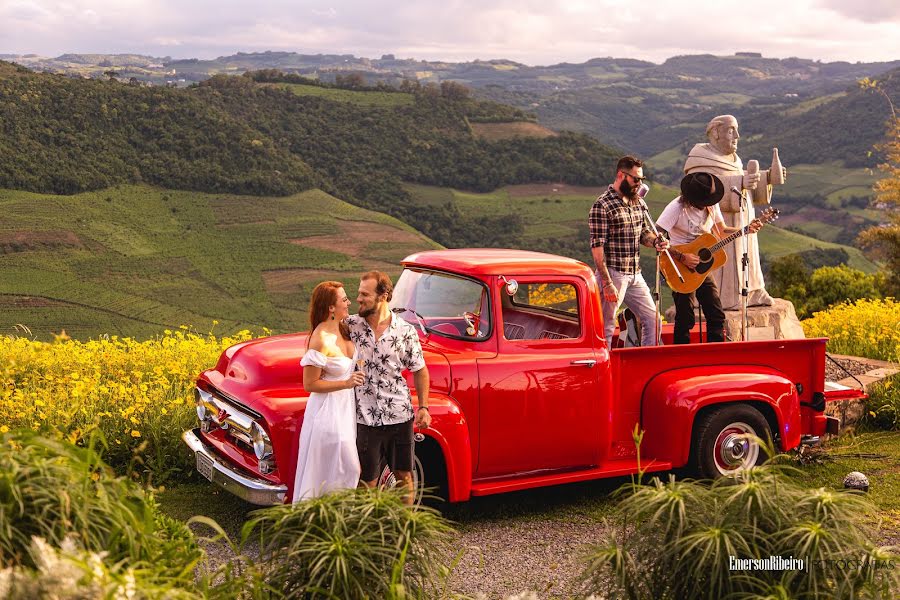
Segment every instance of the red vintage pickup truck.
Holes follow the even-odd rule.
[[[604,341],[599,292],[590,266],[575,260],[527,251],[472,249],[422,252],[405,258],[391,307],[418,329],[431,377],[430,402],[433,421],[416,447],[418,481],[453,503],[475,496],[636,473],[640,465],[631,433],[636,425],[644,431],[640,467],[648,473],[689,466],[703,477],[725,476],[763,459],[758,445],[743,434],[772,437],[783,452],[835,428],[825,413],[825,339],[758,341],[610,349]],[[256,339],[225,350],[215,367],[200,374],[195,392],[199,426],[182,434],[203,476],[249,502],[264,505],[290,501],[298,450],[298,438],[306,400],[299,362],[305,350],[305,333]]]

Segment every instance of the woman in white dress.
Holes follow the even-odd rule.
[[[303,368],[303,385],[309,396],[300,433],[298,460],[292,496],[292,502],[319,496],[337,489],[357,487],[360,474],[360,465],[356,445],[356,413],[354,387],[364,382],[364,373],[355,370],[355,351],[345,320],[349,313],[350,302],[340,282],[327,281],[315,286],[310,303],[310,317],[311,333],[308,339],[308,349],[300,363]]]

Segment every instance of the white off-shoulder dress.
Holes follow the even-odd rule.
[[[354,390],[350,388],[327,393],[311,393],[308,400],[300,432],[298,460],[292,496],[293,502],[319,496],[338,489],[353,488],[358,485],[361,469],[356,444],[356,411]],[[315,350],[309,349],[301,361],[301,366],[314,366],[323,369],[322,379],[329,381],[349,379],[355,364],[354,359],[343,356],[329,357]]]

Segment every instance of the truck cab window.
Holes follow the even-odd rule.
[[[419,318],[429,333],[439,336],[477,341],[487,339],[491,331],[491,320],[487,289],[481,282],[440,272],[405,269],[395,285],[392,301],[390,303],[392,309],[405,309],[416,312],[399,312],[400,316],[415,324]]]
[[[581,337],[582,330],[577,289],[573,284],[554,282],[524,282],[520,280],[519,289],[513,297],[502,295],[502,311],[504,326],[504,337],[509,340],[567,340]]]

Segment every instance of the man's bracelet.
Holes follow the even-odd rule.
[[[430,413],[430,410],[428,406],[420,406],[419,405],[418,410],[423,410],[423,409]]]

